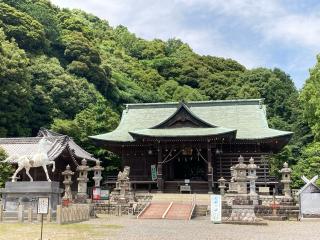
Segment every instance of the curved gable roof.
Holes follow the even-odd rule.
[[[263,105],[261,99],[250,99],[248,100],[227,100],[213,101],[191,102],[188,103],[188,109],[202,121],[213,126],[217,126],[232,130],[237,130],[236,139],[243,140],[253,140],[273,138],[284,136],[291,136],[293,132],[282,131],[269,128],[268,125],[266,115],[265,105]],[[131,142],[135,141],[130,132],[134,133],[135,132],[153,128],[164,122],[174,114],[179,106],[179,103],[176,102],[172,103],[156,103],[134,104],[127,104],[122,116],[119,126],[113,131],[109,133],[89,137],[96,140],[114,142]]]

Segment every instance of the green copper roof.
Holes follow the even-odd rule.
[[[251,99],[247,100],[228,100],[214,101],[192,102],[185,103],[189,110],[196,116],[205,122],[215,126],[231,130],[236,129],[236,139],[243,140],[248,140],[265,139],[292,135],[292,132],[282,131],[269,128],[266,117],[266,111],[261,99]],[[96,140],[121,142],[130,142],[135,141],[130,132],[135,133],[141,133],[153,135],[160,134],[195,134],[197,130],[200,135],[206,130],[182,128],[184,129],[174,128],[171,130],[167,129],[157,132],[150,129],[158,125],[173,115],[181,104],[177,103],[147,103],[145,104],[127,104],[126,108],[123,112],[120,124],[114,131],[109,133],[93,136],[91,138]],[[187,133],[188,130],[192,132]]]
[[[228,129],[220,127],[212,128],[203,128],[189,127],[185,127],[183,128],[176,128],[154,129],[146,129],[131,131],[130,134],[135,135],[143,136],[156,137],[195,137],[208,136],[212,136],[224,134],[234,133],[237,131],[233,129]]]

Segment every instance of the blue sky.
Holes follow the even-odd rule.
[[[62,7],[82,9],[109,21],[112,26],[123,25],[140,37],[147,39],[159,38],[164,40],[176,37],[186,42],[199,54],[218,56],[235,59],[248,68],[261,67],[280,68],[290,75],[300,90],[309,74],[309,70],[316,64],[316,56],[320,51],[320,0],[314,0],[151,0],[51,0],[55,4]]]

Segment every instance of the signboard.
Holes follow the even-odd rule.
[[[38,200],[37,213],[40,214],[48,214],[49,204],[49,198],[47,197],[39,197]]]
[[[92,198],[94,200],[100,200],[101,198],[101,190],[98,186],[98,188],[94,187],[93,189]]]
[[[189,185],[181,185],[180,188],[180,192],[187,192],[191,193],[191,186]]]
[[[109,190],[102,190],[101,188],[100,193],[100,199],[103,200],[109,200],[109,192],[110,194]]]
[[[157,179],[157,172],[156,165],[151,165],[151,173],[152,181],[158,180]]]
[[[222,208],[221,199],[221,195],[211,195],[211,221],[214,223],[221,223],[222,217]]]

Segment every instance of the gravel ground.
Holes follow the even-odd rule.
[[[108,236],[102,239],[111,240],[115,239],[136,240],[156,240],[161,239],[180,240],[198,240],[202,239],[227,240],[233,239],[242,240],[265,240],[269,239],[276,240],[280,239],[299,240],[320,239],[320,220],[305,221],[301,222],[293,221],[289,221],[279,222],[269,221],[267,226],[242,225],[220,224],[214,224],[209,221],[209,218],[197,218],[190,221],[170,220],[138,220],[131,217],[121,217],[109,216],[105,218],[95,219],[89,223],[94,224],[102,221],[105,224],[121,225],[122,228],[108,230]]]
[[[275,222],[268,222],[267,226],[240,225],[222,224],[214,224],[209,221],[209,218],[197,218],[190,221],[172,220],[139,220],[132,217],[124,216],[120,217],[103,215],[99,215],[99,218],[93,219],[85,222],[74,224],[59,225],[54,223],[45,223],[44,228],[44,240],[116,240],[161,240],[200,240],[204,239],[225,240],[235,239],[238,240],[266,240],[270,239],[275,240],[281,239],[294,240],[316,240],[320,239],[320,220],[300,222],[295,221]],[[40,232],[40,223],[25,223],[21,224],[13,223],[0,223],[0,240],[38,240]]]

